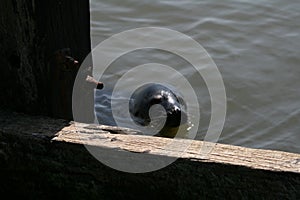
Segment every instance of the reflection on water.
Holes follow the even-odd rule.
[[[300,153],[300,69],[299,65],[300,43],[300,2],[296,0],[283,1],[279,0],[269,1],[264,0],[256,1],[239,0],[219,1],[215,0],[199,1],[195,0],[181,1],[170,0],[164,1],[124,1],[116,0],[112,1],[92,0],[91,4],[92,26],[92,42],[94,46],[115,33],[139,27],[156,26],[174,29],[190,36],[201,44],[209,53],[217,65],[223,77],[227,94],[228,106],[226,122],[219,142],[257,148],[263,148],[283,150]],[[113,124],[109,103],[110,103],[111,88],[122,75],[131,68],[138,65],[153,62],[165,64],[173,67],[198,86],[196,90],[201,108],[201,118],[198,139],[203,139],[207,129],[210,117],[210,98],[203,80],[192,69],[186,61],[170,53],[157,50],[143,50],[125,55],[115,61],[107,71],[101,81],[106,82],[106,89],[97,92],[96,98],[97,102],[96,109],[100,123]]]

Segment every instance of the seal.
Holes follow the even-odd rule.
[[[150,107],[156,104],[160,105],[165,109],[166,113],[166,119],[165,123],[163,127],[157,135],[157,136],[170,137],[175,137],[178,129],[183,124],[187,123],[186,107],[184,103],[183,99],[179,94],[175,94],[170,88],[160,84],[154,83],[150,83],[142,86],[137,89],[132,95],[129,104],[129,112],[134,122],[138,124],[144,126],[148,126],[151,121],[149,114]]]

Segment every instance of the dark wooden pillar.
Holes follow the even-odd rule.
[[[33,114],[43,114],[59,118],[72,119],[71,100],[72,88],[72,84],[76,75],[79,65],[72,68],[65,63],[57,58],[57,54],[63,52],[63,55],[70,56],[81,63],[90,51],[90,25],[89,0],[53,0],[49,1],[43,0],[2,0],[0,3],[0,42],[1,46],[0,51],[1,66],[0,71],[0,107]],[[93,118],[93,112],[83,121],[88,122]],[[94,101],[90,91],[88,97],[83,97],[90,101]],[[57,67],[60,74],[53,73],[53,67]],[[94,108],[86,108],[92,111]],[[59,80],[64,82],[57,82],[57,78]]]

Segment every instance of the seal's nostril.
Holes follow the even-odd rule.
[[[175,106],[174,109],[175,112],[180,112],[181,111],[179,107]]]

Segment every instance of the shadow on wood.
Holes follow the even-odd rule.
[[[82,199],[151,199],[155,198],[162,199],[168,198],[183,199],[200,199],[204,198],[223,199],[297,199],[300,194],[300,169],[299,154],[276,151],[252,149],[228,145],[217,144],[212,153],[206,160],[198,159],[198,149],[202,142],[196,140],[187,151],[181,155],[177,161],[163,169],[149,173],[133,174],[117,171],[104,165],[89,154],[83,145],[84,141],[98,146],[104,153],[113,147],[119,151],[130,151],[139,154],[149,154],[157,159],[161,159],[168,155],[157,154],[157,149],[173,139],[143,136],[132,130],[115,127],[86,124],[79,124],[78,129],[74,129],[74,124],[69,126],[67,121],[41,117],[34,117],[23,115],[0,112],[0,158],[1,194],[7,194],[11,197],[26,197],[32,199],[51,199],[55,198]],[[79,140],[80,136],[84,138],[95,134],[102,138],[97,141],[89,140]]]

